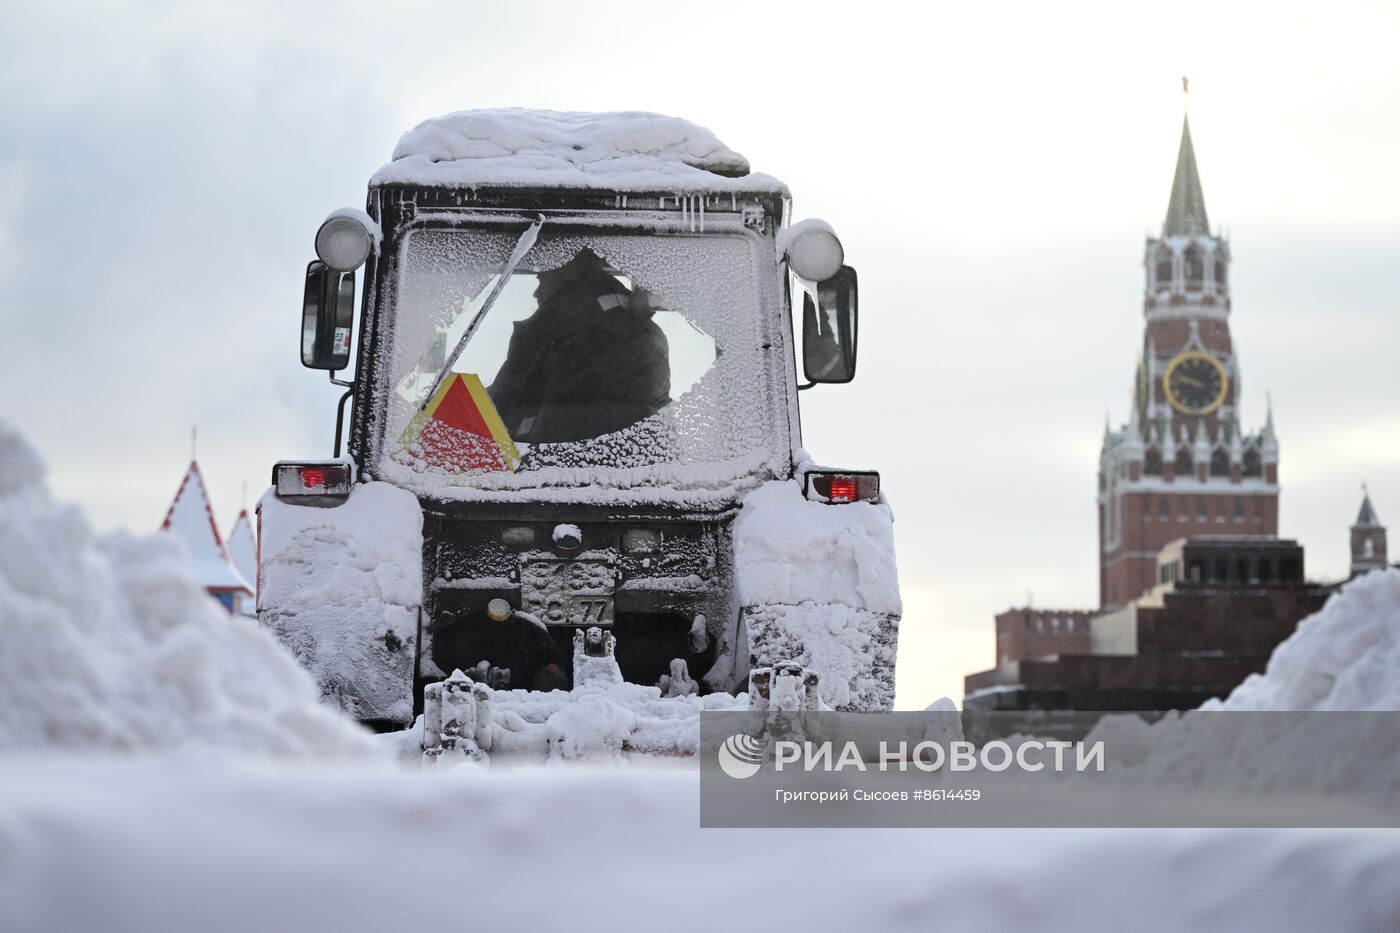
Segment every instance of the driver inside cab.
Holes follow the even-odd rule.
[[[652,415],[671,402],[668,339],[654,320],[649,296],[644,289],[630,289],[611,272],[601,257],[585,246],[564,266],[540,272],[534,296],[538,309],[515,324],[505,360],[488,391],[512,439],[529,443],[558,443],[588,439],[618,431]]]

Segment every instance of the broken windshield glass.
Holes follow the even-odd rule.
[[[392,385],[382,459],[404,482],[505,488],[542,483],[608,482],[595,471],[762,461],[776,451],[775,378],[767,351],[774,343],[755,283],[753,246],[742,236],[673,237],[569,233],[550,224],[504,283],[500,277],[516,238],[489,230],[419,229],[406,237],[398,290]],[[490,299],[495,303],[474,331],[468,329]],[[613,478],[631,484],[656,480],[631,474]],[[694,482],[707,482],[714,471],[690,471]],[[450,351],[463,346],[454,363]]]
[[[496,277],[495,284],[483,303],[471,318],[468,326],[440,368],[433,385],[422,401],[420,408],[425,407],[437,392],[466,345],[491,309],[503,288],[508,282],[524,255],[534,245],[545,218],[541,216],[522,233],[504,267]]]

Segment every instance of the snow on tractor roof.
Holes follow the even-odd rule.
[[[370,186],[397,184],[457,188],[490,187],[581,188],[625,192],[656,192],[688,194],[743,192],[758,193],[786,193],[786,185],[769,175],[750,173],[749,162],[718,139],[710,130],[680,118],[639,111],[592,113],[512,109],[462,111],[424,121],[401,137],[390,162],[373,175]]]

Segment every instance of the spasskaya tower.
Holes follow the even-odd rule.
[[[1207,535],[1242,537],[1276,536],[1278,528],[1278,445],[1270,409],[1262,428],[1247,434],[1241,427],[1239,361],[1228,326],[1231,311],[1228,240],[1210,230],[1188,122],[1184,120],[1177,164],[1161,237],[1147,240],[1145,250],[1144,334],[1136,371],[1133,407],[1128,422],[1115,432],[1106,426],[1099,468],[1100,602],[1104,607],[1123,605],[1157,583],[1156,555],[1163,545],[1181,537]]]

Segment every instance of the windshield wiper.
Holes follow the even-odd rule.
[[[496,301],[518,265],[533,246],[545,219],[544,215],[538,215],[537,220],[522,233],[499,276],[493,289],[466,329],[439,371],[432,386],[418,406],[419,412],[423,411],[435,396],[468,343]]]

